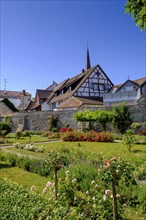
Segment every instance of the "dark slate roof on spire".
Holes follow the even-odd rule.
[[[87,58],[86,63],[86,70],[90,69],[91,68],[90,61],[89,49],[87,47],[87,55],[86,60]]]

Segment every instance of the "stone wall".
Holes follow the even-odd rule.
[[[130,111],[132,118],[134,122],[142,122],[146,121],[146,94],[144,94],[138,101],[138,102],[136,106],[132,106],[130,107]]]
[[[50,127],[50,121],[48,120],[52,120],[52,117],[57,117],[57,128],[65,127],[67,123],[68,124],[73,128],[77,130],[82,128],[80,123],[75,121],[73,117],[74,113],[77,112],[76,110],[64,110],[62,111],[49,111],[35,112],[13,113],[12,117],[13,127],[13,131],[15,131],[19,128],[28,129],[38,131],[47,131]],[[146,121],[146,94],[139,99],[138,104],[139,105],[130,107],[130,110],[132,118],[134,122],[141,122]],[[78,111],[82,111],[88,109],[87,108],[83,107],[85,108],[80,108]],[[90,110],[96,110],[100,108],[92,108],[91,106]]]
[[[6,106],[3,102],[0,102],[0,115],[11,115],[13,113],[11,109]]]

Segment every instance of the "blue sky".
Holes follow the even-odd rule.
[[[53,80],[59,83],[65,79],[80,73],[86,64],[86,58],[87,42],[89,47],[91,66],[99,64],[114,84],[122,83],[126,81],[129,75],[130,80],[141,78],[146,76],[146,36],[145,32],[140,30],[135,24],[130,15],[124,13],[125,0],[107,0],[85,1],[81,0],[77,1],[50,1],[36,0],[30,1],[14,0],[1,0],[1,31],[0,35],[1,39],[0,58],[1,89],[4,89],[4,79],[7,79],[6,89],[18,91],[25,89],[34,96],[36,89],[44,89],[51,84]]]

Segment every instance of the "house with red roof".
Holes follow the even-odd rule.
[[[7,99],[14,105],[16,109],[23,110],[27,107],[31,100],[31,94],[25,91],[26,90],[18,91],[14,91],[0,90],[0,101],[6,98]]]

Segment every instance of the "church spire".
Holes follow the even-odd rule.
[[[86,70],[90,69],[91,67],[90,62],[90,58],[88,46],[87,47],[87,51],[86,64]]]

